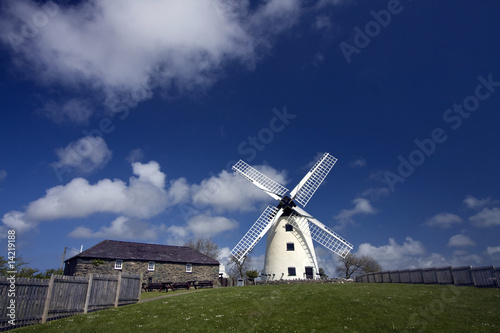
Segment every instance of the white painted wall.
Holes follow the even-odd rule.
[[[278,221],[267,233],[267,239],[265,260],[263,274],[270,274],[270,277],[262,277],[263,280],[267,279],[271,280],[288,279],[305,279],[305,266],[313,267],[314,278],[317,278],[318,268],[314,248],[307,224],[305,224],[305,230],[294,227],[295,232],[288,232],[284,229],[287,222],[287,217],[281,217]],[[288,276],[288,267],[296,267],[296,276]],[[287,251],[287,243],[294,243],[294,251]]]

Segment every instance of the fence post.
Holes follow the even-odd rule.
[[[54,283],[55,275],[51,275],[50,281],[49,282],[49,286],[47,292],[46,298],[45,299],[44,308],[42,316],[42,323],[44,323],[47,321],[48,313],[50,308],[50,304],[52,295],[52,292],[54,287]]]
[[[118,277],[118,279],[116,293],[114,305],[115,309],[116,308],[118,307],[120,292],[121,288],[122,276],[122,272],[119,272]]]
[[[141,299],[142,289],[143,273],[142,272],[139,276],[139,288],[137,297],[138,303]],[[168,289],[167,290],[168,292]]]
[[[92,273],[90,273],[89,276],[88,286],[86,298],[84,309],[84,314],[87,314],[88,312],[88,308],[90,300],[92,287],[93,277],[94,274]]]

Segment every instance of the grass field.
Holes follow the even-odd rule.
[[[168,291],[168,293],[163,291],[161,292],[156,291],[146,292],[142,292],[141,295],[141,301],[143,300],[147,300],[147,299],[160,297],[165,296],[175,295],[190,292],[192,292],[192,289],[191,291],[183,290],[178,290],[176,291]]]
[[[500,332],[500,289],[427,285],[386,284],[291,284],[290,285],[254,286],[208,289],[197,292],[175,295],[134,305],[90,313],[14,330],[13,332],[218,332]]]

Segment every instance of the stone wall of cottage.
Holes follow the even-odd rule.
[[[215,285],[219,283],[219,265],[208,265],[192,264],[192,272],[186,272],[186,263],[177,263],[155,262],[154,272],[148,270],[149,261],[133,261],[123,260],[121,272],[125,273],[134,274],[139,274],[144,282],[148,282],[150,276],[153,282],[179,282],[209,280],[213,281]],[[94,259],[80,258],[76,258],[66,263],[64,275],[85,276],[91,273],[106,274],[118,274],[119,270],[115,269],[115,260],[110,260],[100,259],[100,262]]]

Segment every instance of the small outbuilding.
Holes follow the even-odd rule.
[[[85,276],[91,273],[108,274],[116,274],[120,272],[140,275],[143,281],[155,283],[169,281],[176,282],[199,281],[213,281],[214,285],[219,283],[219,262],[189,247],[152,244],[109,240],[105,240],[65,261],[64,275]]]

